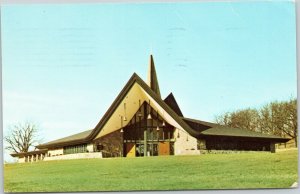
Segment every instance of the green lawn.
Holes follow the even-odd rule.
[[[85,191],[109,191],[132,190],[173,190],[196,189],[218,189],[261,188],[285,188],[289,187],[298,179],[297,170],[297,150],[286,150],[274,154],[268,153],[215,154],[210,154],[195,156],[179,156],[134,158],[94,159],[59,161],[54,161],[34,163],[18,164],[6,164],[4,168],[4,187],[6,192],[42,192]]]

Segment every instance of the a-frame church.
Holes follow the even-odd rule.
[[[275,152],[275,143],[281,143],[286,142],[290,139],[260,133],[242,129],[232,128],[225,126],[184,117],[172,93],[162,100],[154,63],[152,55],[151,54],[150,59],[147,84],[135,72],[131,77],[127,83],[94,129],[86,131],[36,146],[37,150],[24,153],[15,153],[10,155],[19,158],[19,162],[29,162],[43,160],[51,160],[85,158],[120,157],[137,157],[150,156],[173,155],[198,155],[202,153],[208,153],[212,151],[222,151],[226,150],[237,151],[266,151]]]

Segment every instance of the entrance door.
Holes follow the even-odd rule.
[[[151,144],[147,144],[147,153],[148,151],[147,156],[158,156],[158,144],[156,143],[149,143]]]
[[[170,143],[168,142],[159,142],[159,155],[170,155]]]
[[[136,144],[136,155],[137,157],[144,156],[144,144],[138,143],[140,144]]]
[[[136,152],[135,145],[134,143],[126,143],[126,157],[135,157]]]

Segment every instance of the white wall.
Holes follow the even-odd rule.
[[[176,128],[174,135],[175,140],[174,147],[174,155],[198,155],[200,154],[200,150],[197,150],[197,139],[193,137],[183,130],[179,129]],[[178,134],[179,132],[179,136],[178,138]]]
[[[62,155],[63,153],[63,148],[58,148],[60,149],[56,149],[48,150],[47,154],[47,158],[49,153],[50,153],[51,157],[54,156],[58,155]]]
[[[94,152],[94,147],[92,143],[91,144],[87,144],[87,148],[88,152]]]
[[[20,157],[22,158],[18,158],[18,163],[24,163],[25,161],[25,157]]]
[[[100,152],[96,152],[92,153],[83,153],[69,154],[57,156],[50,157],[46,157],[44,160],[45,161],[58,160],[62,160],[77,159],[81,159],[98,158],[102,158],[102,153]]]

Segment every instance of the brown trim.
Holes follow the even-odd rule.
[[[13,157],[17,157],[30,155],[37,154],[42,154],[47,152],[49,150],[45,149],[41,149],[43,150],[38,150],[26,152],[24,152],[9,154]]]
[[[72,144],[73,145],[75,144],[86,143],[90,141],[98,134],[99,130],[99,128],[102,128],[108,120],[110,116],[111,116],[122,100],[126,95],[129,90],[133,85],[135,82],[137,74],[135,72],[131,77],[127,83],[123,88],[112,104],[106,112],[102,118],[96,126],[89,135],[84,138],[75,140],[71,140],[59,143],[49,144],[42,144],[35,147],[39,148],[60,147]]]
[[[138,75],[135,73],[133,73],[133,74],[127,83],[123,88],[116,98],[112,104],[106,112],[102,118],[91,133],[85,138],[91,140],[100,132],[102,128],[106,123],[117,108],[118,106],[124,98],[134,84]]]
[[[259,137],[244,136],[240,136],[224,135],[207,135],[202,134],[197,137],[199,138],[204,138],[205,140],[205,137],[222,137],[236,139],[247,140],[245,139],[250,140],[255,140],[253,139],[264,141],[280,143],[284,143],[290,140],[289,138],[279,138],[281,137],[275,138]]]
[[[92,143],[98,142],[101,138],[107,138],[107,135],[108,137],[111,133],[109,133],[105,135],[94,139],[93,138]],[[120,132],[121,128],[120,129],[116,129],[118,130],[112,132],[112,133],[116,132],[122,133]]]
[[[170,108],[172,108],[178,116],[183,117],[182,111],[181,110],[172,92],[163,100]]]
[[[50,148],[53,149],[57,148],[61,148],[65,146],[69,146],[73,145],[82,144],[88,143],[89,141],[84,139],[83,137],[82,139],[72,140],[67,141],[58,143],[48,144],[43,144],[36,146],[38,149]]]
[[[194,120],[178,116],[175,111],[166,104],[144,81],[134,72],[129,80],[118,95],[112,104],[99,122],[89,135],[85,137],[80,139],[67,141],[59,143],[49,144],[42,144],[35,147],[40,148],[38,149],[45,148],[55,148],[62,147],[68,145],[72,145],[86,143],[91,142],[99,133],[120,104],[134,84],[134,83],[138,83],[163,109],[185,130],[191,135],[196,138],[203,136],[207,136],[200,132],[190,127],[184,120],[185,119],[190,120]],[[284,138],[264,138],[269,139],[278,140],[278,142],[285,142],[289,140]],[[238,136],[231,136],[234,137],[240,137]],[[210,125],[211,123],[206,122]],[[219,135],[214,135],[217,136]]]
[[[177,123],[185,130],[191,135],[195,137],[198,135],[198,132],[189,127],[176,113],[176,112],[171,109],[157,94],[153,92],[150,88],[141,78],[137,76],[137,83],[139,83],[142,88],[160,105]]]
[[[139,84],[159,105],[169,114],[172,116],[175,121],[192,135],[194,136],[198,135],[198,133],[189,127],[172,109],[146,84],[135,72],[117,97],[111,106],[100,121],[95,128],[95,129],[88,137],[88,138],[92,137],[92,139],[101,131],[102,127],[103,127],[114,112],[120,103],[129,91],[135,82]]]
[[[102,118],[91,133],[87,136],[85,138],[58,143],[50,144],[42,144],[35,147],[40,148],[38,149],[45,148],[61,147],[63,146],[72,144],[73,145],[75,144],[86,143],[93,140],[101,130],[117,108],[118,106],[127,94],[131,88],[134,84],[134,83],[138,83],[159,105],[171,116],[174,120],[190,134],[195,137],[199,134],[197,132],[191,128],[172,110],[151,88],[135,73],[133,73],[133,74],[127,83],[123,88],[112,104],[106,112]]]
[[[224,137],[243,138],[256,138],[268,140],[272,140],[274,142],[286,142],[290,140],[290,138],[283,138],[279,136],[264,134],[263,135],[260,133],[252,131],[249,131],[249,132],[258,134],[256,135],[258,136],[250,136],[246,134],[244,135],[238,135],[240,134],[234,135],[216,134],[212,134],[206,133],[206,131],[215,127],[227,128],[230,129],[226,126],[214,123],[187,118],[181,117],[184,121],[189,122],[209,127],[206,129],[193,129],[198,131],[199,131],[199,137],[211,136],[215,136],[219,137],[223,136]],[[235,129],[242,130],[238,128],[237,128]],[[193,126],[191,127],[193,128]]]

